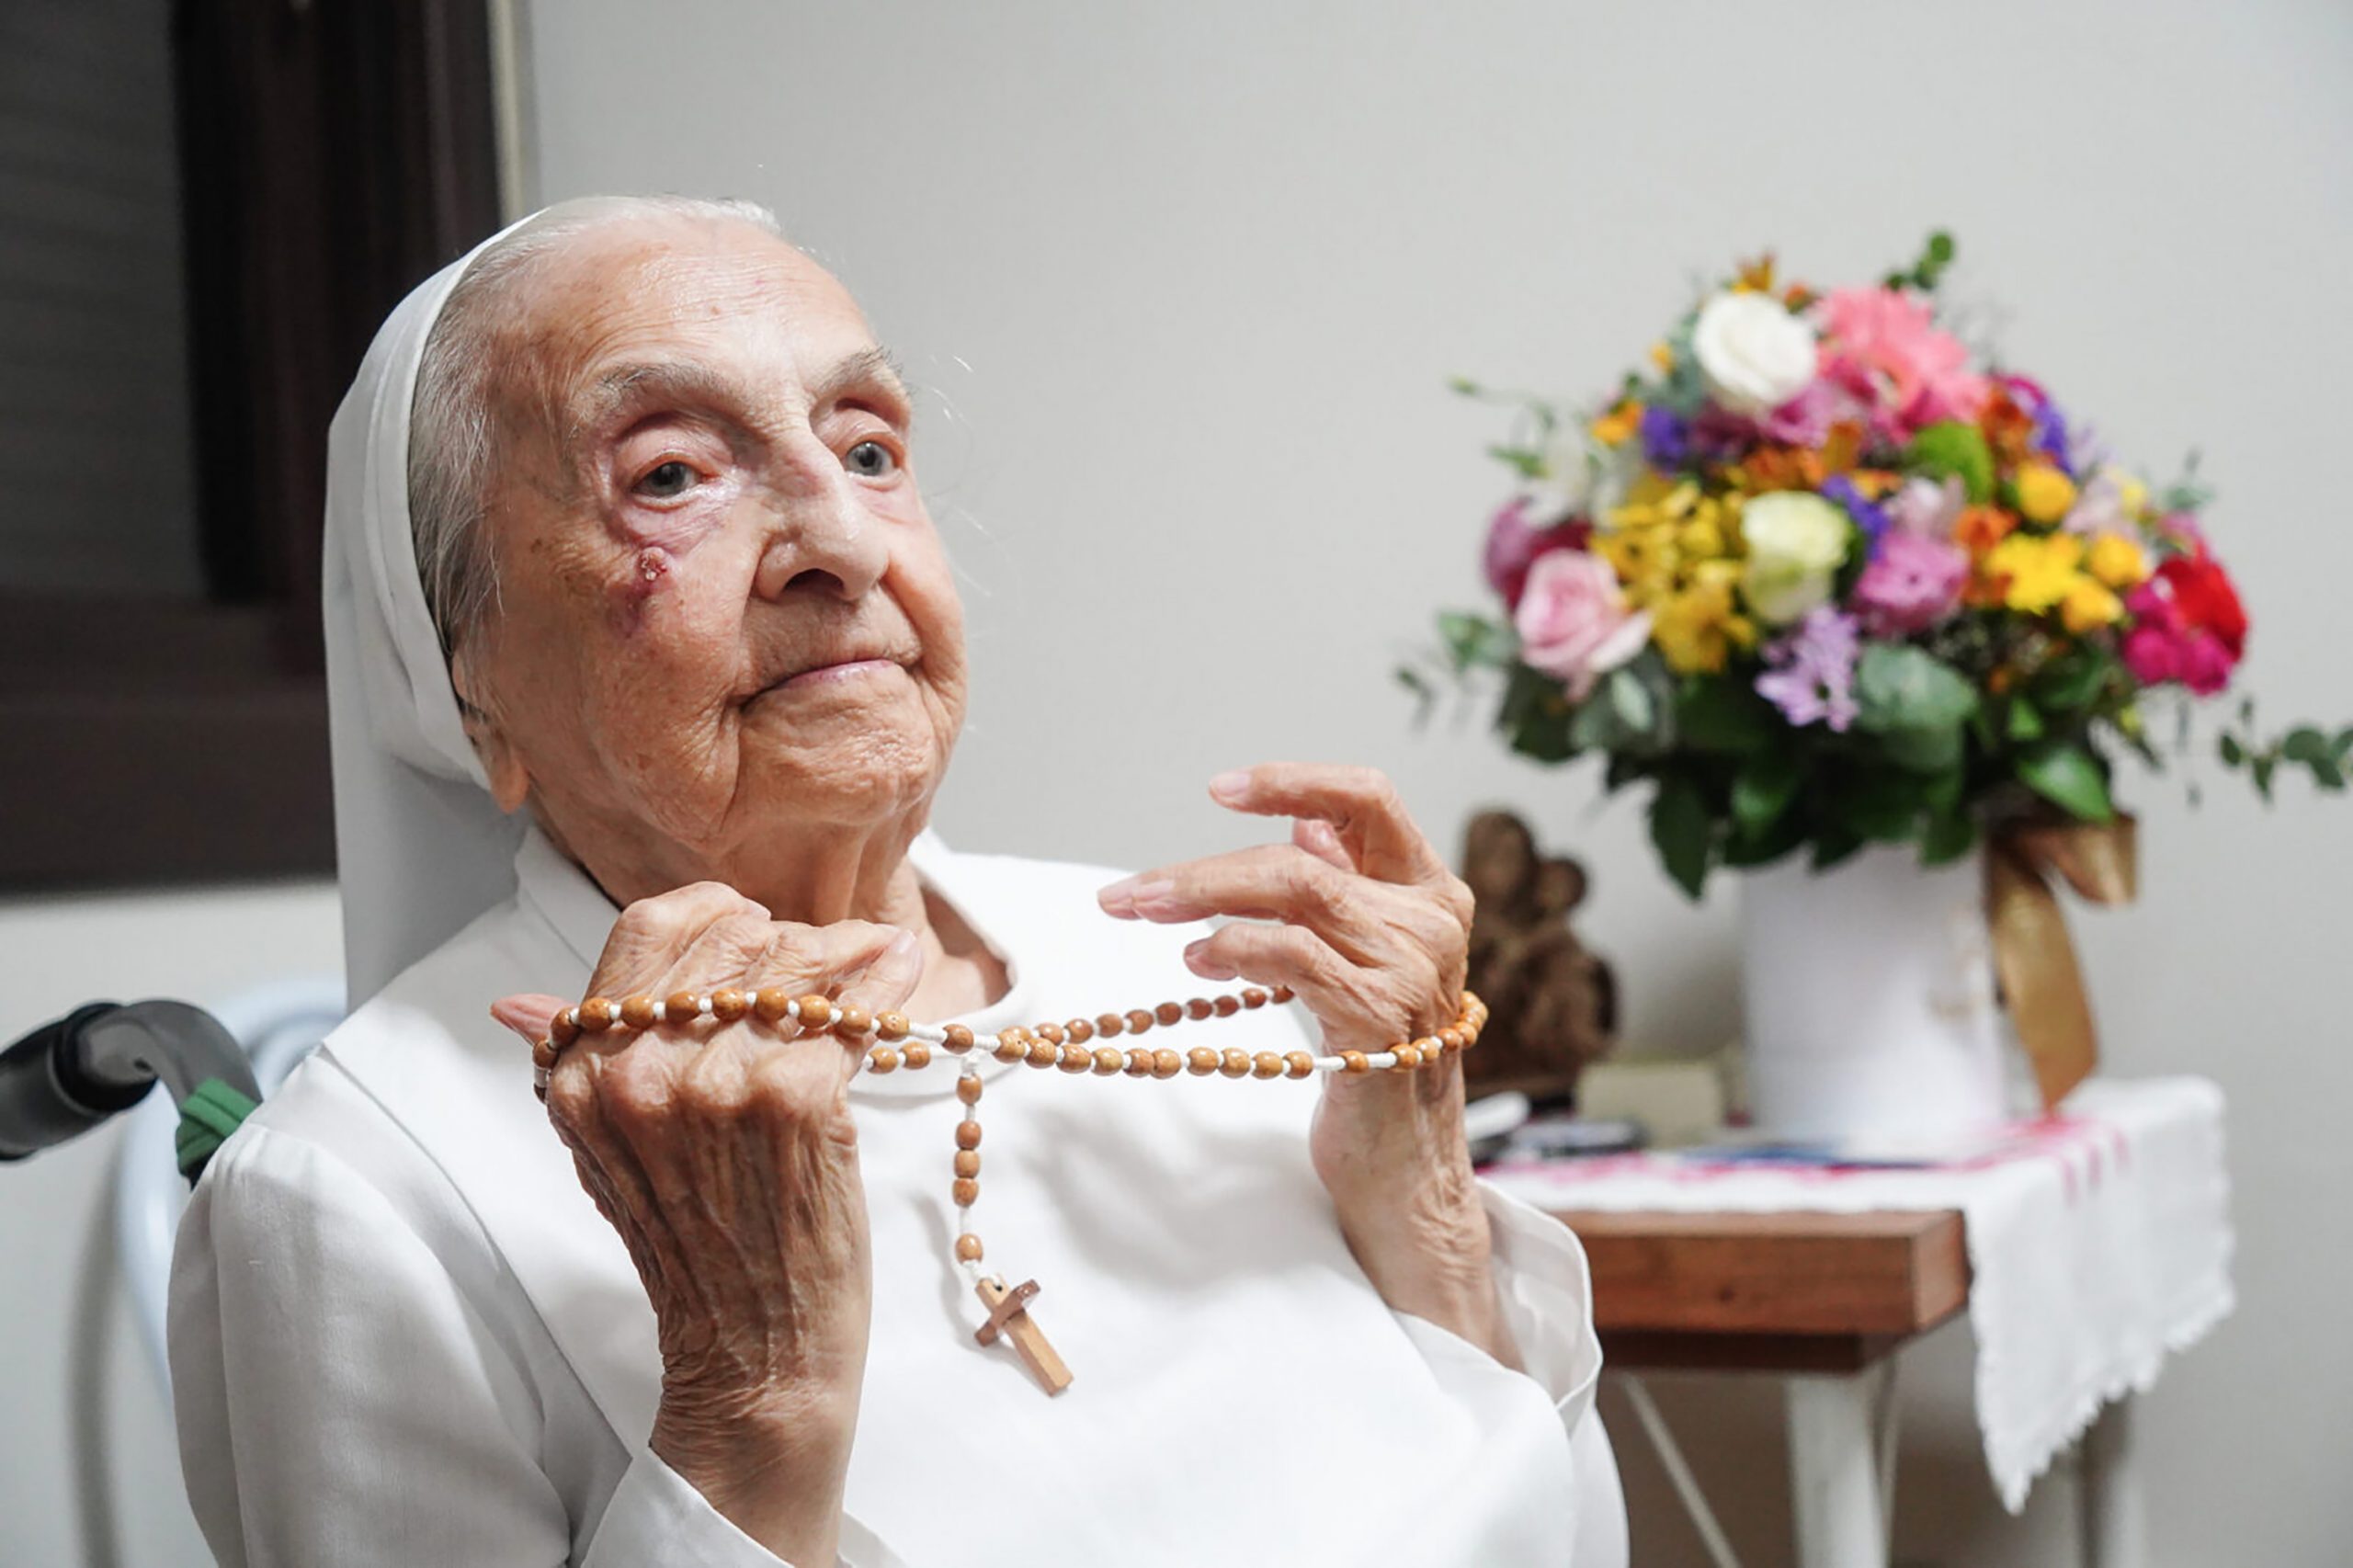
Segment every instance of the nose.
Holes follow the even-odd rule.
[[[890,562],[887,526],[867,505],[858,482],[821,442],[813,453],[793,453],[771,495],[772,521],[755,579],[754,591],[762,598],[775,601],[803,595],[854,603],[877,587]]]

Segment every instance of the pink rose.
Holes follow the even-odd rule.
[[[1571,700],[1583,700],[1600,676],[1630,661],[1649,640],[1649,612],[1631,612],[1612,568],[1601,559],[1576,550],[1557,549],[1538,556],[1529,570],[1514,619],[1521,642],[1520,659],[1529,666],[1563,680]]]
[[[1832,291],[1813,307],[1823,335],[1823,369],[1831,380],[1873,400],[1883,433],[1906,436],[1925,426],[1945,420],[1975,421],[1990,392],[1988,380],[1969,370],[1967,347],[1936,324],[1928,303],[1901,290],[1874,287]]]
[[[1970,571],[1967,552],[1948,541],[1900,528],[1892,528],[1881,538],[1878,551],[1855,585],[1850,602],[1870,631],[1879,636],[1900,636],[1924,631],[1947,617],[1956,606]]]

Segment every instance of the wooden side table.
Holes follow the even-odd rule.
[[[1972,1278],[1960,1211],[1667,1213],[1569,1211],[1556,1214],[1580,1236],[1590,1264],[1597,1326],[1605,1352],[1719,1568],[1733,1568],[1737,1561],[1640,1377],[1646,1370],[1758,1372],[1785,1379],[1798,1560],[1806,1568],[1886,1568],[1895,1447],[1893,1358],[1906,1342],[1952,1317],[1967,1304]],[[2134,1568],[2144,1557],[2139,1511],[2129,1468],[2124,1407],[2113,1406],[2081,1449],[2084,1560],[2089,1568]]]

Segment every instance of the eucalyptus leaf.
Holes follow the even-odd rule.
[[[1968,854],[1977,844],[1978,832],[1974,821],[1966,814],[1956,812],[1934,814],[1924,828],[1921,840],[1923,864],[1933,867],[1952,863]]]
[[[2246,760],[2245,748],[2236,736],[2226,733],[2219,736],[2218,750],[2220,760],[2226,768],[2235,769],[2243,766]]]
[[[1691,751],[1742,756],[1770,744],[1784,727],[1776,710],[1746,680],[1722,676],[1699,676],[1685,681],[1676,702],[1676,720],[1680,744]]]
[[[2031,789],[2083,821],[2104,823],[2113,820],[2114,812],[2101,765],[2086,747],[2069,741],[2048,740],[2025,751],[2017,761],[2018,777]]]
[[[1803,764],[1792,751],[1763,753],[1745,761],[1733,777],[1730,801],[1732,816],[1738,832],[1755,836],[1781,818],[1794,800],[1804,773]]]
[[[2300,726],[2289,733],[2280,744],[2279,752],[2286,760],[2307,765],[2330,759],[2332,749],[2328,737],[2318,729],[2309,726]]]
[[[1975,711],[1979,701],[1974,688],[1962,675],[1924,650],[1908,644],[1874,643],[1865,649],[1858,662],[1854,689],[1859,709],[1856,724],[1870,733],[1884,733],[1896,729],[1926,729],[1958,726]]]
[[[2045,726],[2041,717],[2032,703],[2023,699],[2011,700],[2008,706],[2006,727],[2008,738],[2014,741],[2024,742],[2039,739],[2045,733]]]

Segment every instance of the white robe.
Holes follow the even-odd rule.
[[[1614,1461],[1593,1403],[1599,1361],[1582,1251],[1565,1228],[1489,1190],[1496,1277],[1528,1371],[1515,1373],[1449,1332],[1383,1305],[1348,1254],[1306,1156],[1313,1083],[1075,1076],[985,1062],[983,1194],[972,1215],[993,1268],[1042,1284],[1033,1312],[1075,1373],[1072,1389],[1048,1400],[1007,1348],[973,1343],[983,1311],[950,1258],[953,1068],[858,1078],[852,1090],[873,1233],[874,1328],[847,1486],[842,1561],[860,1568],[1047,1568],[1109,1564],[1554,1564],[1624,1568],[1628,1546]],[[224,1568],[334,1568],[337,1565],[775,1564],[647,1449],[661,1372],[651,1309],[620,1241],[595,1210],[531,1091],[529,1052],[485,1008],[511,991],[580,994],[616,913],[595,885],[534,833],[517,859],[520,891],[407,972],[349,1019],[213,1159],[181,1227],[171,1294],[171,1350],[184,1469],[199,1520]],[[1176,957],[1195,930],[1112,922],[1094,903],[1105,869],[953,853],[926,835],[915,863],[1009,965],[1009,995],[968,1021],[980,1029],[1179,1000],[1198,988]],[[1296,1006],[1181,1027],[1168,1042],[1286,1051],[1306,1042]]]

